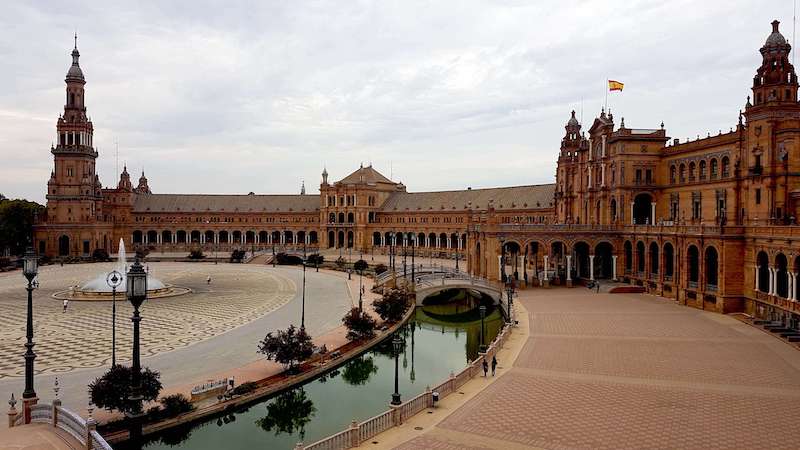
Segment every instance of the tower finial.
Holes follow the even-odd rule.
[[[75,31],[74,36],[74,49],[77,49],[77,31]]]

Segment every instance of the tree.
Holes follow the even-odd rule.
[[[131,389],[132,370],[129,366],[115,365],[106,373],[89,384],[89,391],[92,403],[98,407],[111,411],[115,410],[124,413],[133,411],[135,403],[129,400]],[[142,368],[141,375],[141,394],[145,403],[156,400],[162,388],[159,373],[148,368]]]
[[[31,239],[33,226],[35,219],[38,215],[44,214],[44,206],[37,203],[19,199],[9,200],[3,197],[0,201],[0,249],[8,248],[12,255],[22,255],[28,245],[32,245]]]
[[[365,260],[361,259],[359,259],[359,260],[355,262],[353,266],[354,270],[361,272],[362,272],[368,268],[368,264]]]
[[[317,266],[322,265],[324,261],[324,256],[316,253],[308,256],[307,259],[308,264],[311,264]]]
[[[342,378],[347,384],[355,386],[367,384],[366,383],[373,374],[377,373],[378,369],[372,357],[363,355],[352,360],[345,365],[342,371]]]
[[[375,311],[384,321],[395,322],[401,320],[409,305],[407,291],[403,289],[387,289],[381,298],[374,301],[373,306]]]
[[[163,397],[159,401],[161,405],[161,417],[174,417],[181,414],[192,411],[196,408],[189,399],[183,394],[178,393]]]
[[[286,330],[279,330],[273,334],[273,332],[268,333],[262,341],[259,346],[258,352],[265,355],[268,359],[282,364],[288,369],[294,369],[295,364],[310,358],[313,354],[314,345],[311,338],[307,333],[304,328],[297,329],[294,325],[290,325]]]
[[[354,307],[343,317],[342,321],[348,330],[346,337],[351,341],[370,339],[375,336],[375,329],[376,323],[374,319],[365,312],[360,311],[358,307]]]
[[[283,393],[278,396],[267,405],[267,415],[256,420],[256,424],[265,431],[270,431],[275,430],[275,435],[282,433],[292,434],[297,431],[302,442],[305,436],[305,427],[312,419],[316,411],[312,401],[308,399],[304,390],[301,388],[288,391]]]

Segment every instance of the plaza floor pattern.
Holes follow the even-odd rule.
[[[154,275],[166,283],[191,288],[192,294],[146,301],[142,309],[144,319],[141,346],[142,357],[147,357],[179,348],[216,336],[256,319],[284,305],[295,295],[296,286],[289,279],[275,275],[256,265],[154,263],[149,266]],[[105,366],[111,361],[111,302],[70,302],[67,312],[63,312],[61,300],[52,299],[51,294],[82,283],[102,272],[112,270],[113,264],[43,266],[39,277],[41,285],[34,293],[36,371],[39,375],[69,372],[75,369]],[[25,280],[18,271],[0,275],[0,379],[24,375],[24,367],[19,361],[25,339],[26,303]],[[121,293],[117,300],[117,358],[119,362],[129,361],[132,336],[131,315],[133,310]],[[212,284],[207,284],[206,279],[211,274]]]
[[[622,449],[791,449],[800,447],[800,351],[733,318],[676,305],[671,301],[640,294],[596,294],[576,289],[524,291],[520,299],[529,312],[530,335],[513,368],[426,433],[398,447],[439,449],[466,448]]]

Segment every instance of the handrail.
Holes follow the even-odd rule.
[[[31,422],[36,423],[48,423],[64,431],[73,437],[84,448],[89,450],[94,449],[111,450],[111,447],[99,433],[95,429],[96,425],[93,419],[85,420],[74,412],[61,406],[60,400],[55,400],[54,404],[38,403],[30,407],[30,412]],[[19,414],[9,425],[13,427],[24,425],[24,412]]]

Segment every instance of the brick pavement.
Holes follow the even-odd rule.
[[[773,337],[759,332],[731,318],[678,305],[668,300],[640,294],[595,294],[579,289],[525,290],[519,299],[529,311],[530,335],[512,369],[422,435],[395,448],[469,448],[473,445],[495,448],[592,449],[787,449],[800,447],[800,433],[800,352]]]

